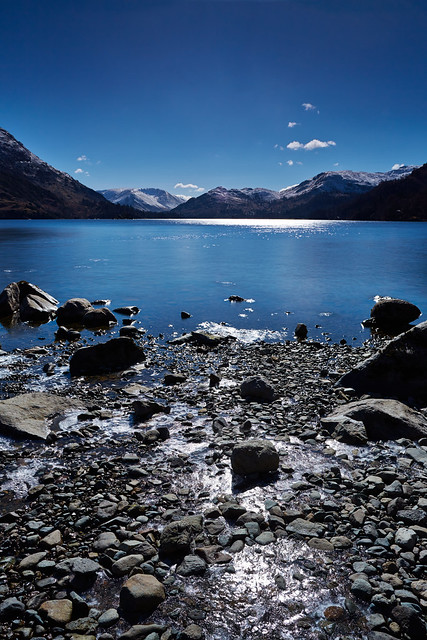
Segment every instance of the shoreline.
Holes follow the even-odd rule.
[[[373,353],[376,348],[306,342],[240,344],[236,341],[211,349],[199,346],[161,344],[147,338],[139,340],[146,353],[145,363],[101,379],[78,379],[50,390],[58,396],[79,398],[87,408],[73,413],[49,443],[27,442],[0,452],[4,479],[14,480],[24,470],[20,498],[15,497],[12,485],[2,493],[1,546],[6,579],[1,589],[2,599],[17,598],[22,604],[22,623],[1,622],[5,638],[21,637],[24,628],[29,638],[96,637],[103,640],[137,638],[220,638],[257,638],[266,633],[273,637],[302,637],[314,640],[338,635],[355,639],[401,637],[385,600],[417,605],[426,614],[420,583],[427,551],[420,526],[416,546],[410,551],[392,546],[400,524],[386,509],[395,494],[388,488],[398,481],[402,488],[401,498],[413,509],[427,497],[426,469],[406,454],[413,442],[369,442],[367,446],[349,446],[332,439],[318,420],[340,405],[358,398],[354,393],[334,386],[339,376]],[[43,345],[38,353],[30,350],[3,389],[9,396],[58,383],[43,371],[43,366],[53,360],[62,378],[74,345]],[[279,472],[270,478],[242,481],[231,473],[230,456],[235,444],[256,437],[273,441],[280,454]],[[166,598],[149,616],[130,616],[120,608],[119,595],[123,583],[132,575],[154,575],[165,588]],[[169,524],[196,514],[203,515],[201,529],[194,533],[185,553],[174,559],[161,554],[162,532]],[[280,393],[270,404],[243,400],[238,389],[244,377],[261,373]],[[67,559],[85,557],[99,565],[82,587],[73,572],[57,569]],[[171,408],[139,423],[134,417],[133,401],[142,397]],[[72,609],[69,619],[47,618],[41,603],[54,601]],[[167,372],[184,375],[186,380],[170,387],[162,383]],[[107,547],[101,549],[100,535],[111,534]],[[78,591],[87,604],[83,606],[74,594]],[[211,373],[221,380],[213,387]],[[258,614],[254,613],[253,602],[258,601]],[[373,613],[366,607],[374,599]],[[31,485],[26,496],[25,483]]]

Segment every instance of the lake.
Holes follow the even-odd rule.
[[[292,220],[212,220],[26,221],[0,221],[0,290],[11,281],[29,280],[63,302],[72,297],[111,300],[110,308],[126,305],[137,305],[142,309],[137,318],[141,326],[154,335],[162,333],[167,337],[200,327],[231,333],[246,341],[261,339],[272,341],[292,338],[297,322],[307,323],[310,338],[337,341],[343,338],[356,345],[371,337],[369,330],[361,328],[360,322],[369,315],[375,296],[392,296],[410,300],[423,310],[427,310],[427,223],[359,222]],[[0,325],[0,342],[5,349],[40,344],[39,339],[52,341],[56,323],[39,327],[18,326],[10,330]],[[232,303],[226,300],[232,293],[246,298],[248,302]],[[183,322],[180,316],[182,309],[193,315]]]

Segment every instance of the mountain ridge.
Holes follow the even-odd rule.
[[[163,212],[169,211],[187,201],[190,197],[171,194],[163,189],[151,188],[115,188],[113,189],[98,190],[97,192],[103,195],[109,201],[116,204],[131,206],[140,211]]]

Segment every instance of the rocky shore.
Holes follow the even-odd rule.
[[[247,345],[197,331],[171,343],[139,333],[111,345],[110,336],[80,337],[1,355],[0,425],[4,434],[0,456],[0,637],[35,640],[125,640],[268,639],[425,640],[427,605],[427,407],[421,382],[423,366],[413,367],[423,349],[425,323],[391,341],[359,347],[296,340],[280,344],[259,343]],[[398,383],[402,355],[411,346],[413,389]],[[92,351],[100,339],[113,358]],[[363,385],[382,378],[382,383],[372,392]],[[350,371],[354,385],[345,382]],[[106,362],[116,362],[109,372]]]

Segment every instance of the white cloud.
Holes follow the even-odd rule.
[[[336,142],[331,140],[327,141],[321,141],[317,139],[314,139],[305,144],[297,141],[290,142],[287,146],[288,149],[293,150],[300,150],[304,149],[309,151],[321,148],[324,148],[332,146],[336,146]]]
[[[88,159],[86,155],[82,154],[81,156],[77,157],[77,161],[80,162],[86,162]]]
[[[276,144],[274,145],[274,149],[279,149],[277,150],[283,151],[284,149],[284,147],[282,145]]]
[[[292,160],[288,160],[287,163],[289,166],[293,166],[294,165],[294,161]]]
[[[313,111],[317,109],[318,108],[314,105],[310,103],[302,103],[301,107],[302,106],[303,107],[305,111]]]
[[[183,189],[190,189],[200,193],[204,191],[204,188],[203,188],[191,183],[185,184],[181,183],[183,182],[178,182],[180,183],[175,184],[174,189],[180,188]]]
[[[292,128],[298,125],[299,125],[299,123],[290,121],[287,126],[289,127],[287,128]]]
[[[335,167],[339,166],[339,164],[337,161],[336,164],[335,162],[333,166],[337,166]]]
[[[278,162],[279,167],[280,166],[283,166],[283,163],[282,162]]]
[[[400,164],[397,163],[392,166],[392,170],[396,170],[401,168],[406,165],[402,164],[404,163]]]
[[[297,161],[296,164],[298,165],[302,165],[304,164],[300,161]]]
[[[74,173],[76,174],[80,174],[84,173],[83,169],[79,168],[77,169],[76,169]]]

